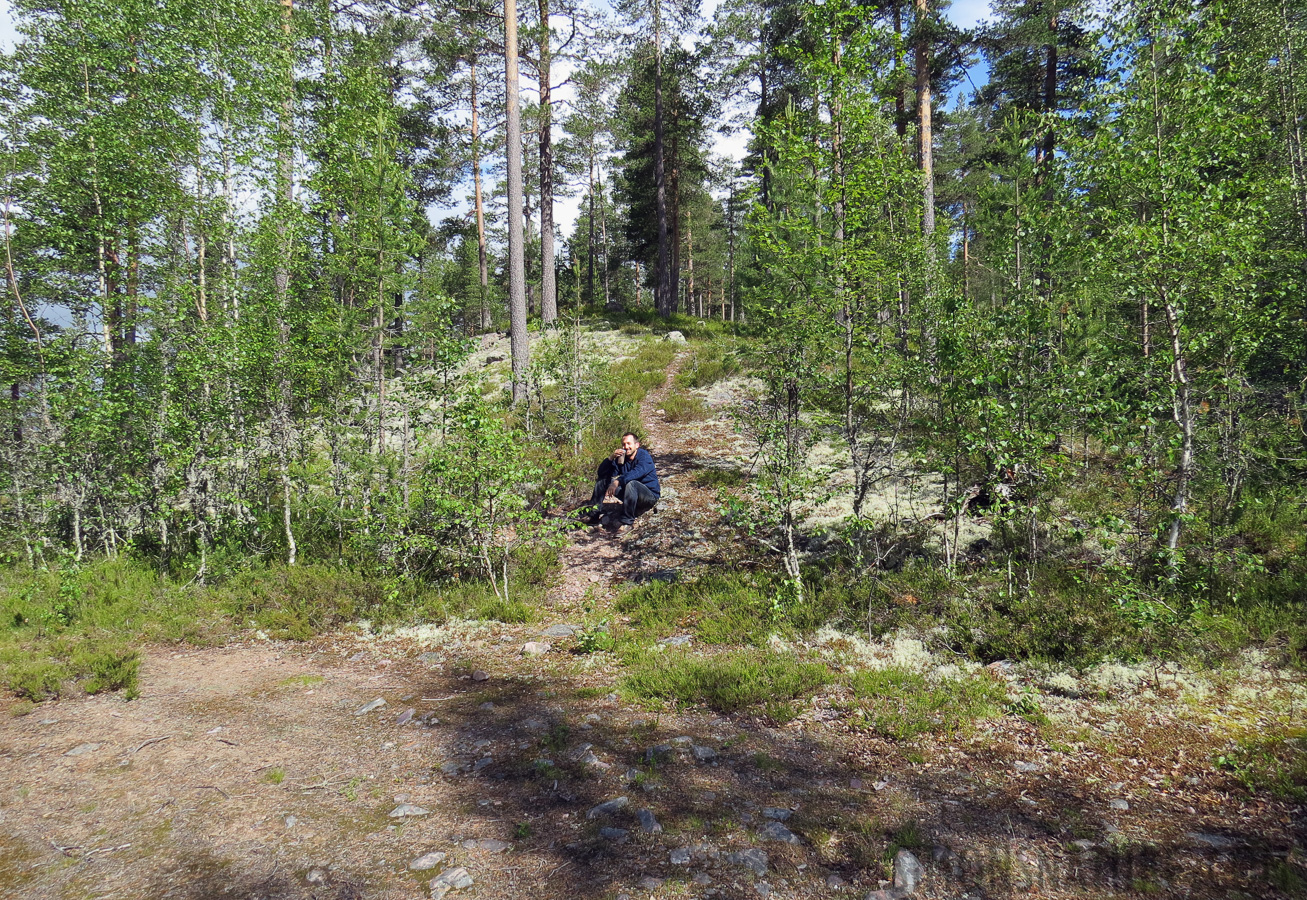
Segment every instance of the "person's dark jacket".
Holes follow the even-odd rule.
[[[637,481],[646,486],[656,497],[660,497],[660,486],[651,454],[643,446],[636,450],[634,457],[620,464],[614,464],[615,473],[619,480],[619,490],[624,488],[630,482]]]

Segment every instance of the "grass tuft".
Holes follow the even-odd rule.
[[[975,719],[995,714],[1006,700],[1006,692],[1002,685],[987,677],[945,678],[933,682],[918,673],[895,666],[883,669],[857,671],[847,680],[857,700],[853,709],[852,724],[894,740],[905,741],[927,734],[953,735]]]
[[[635,698],[668,700],[681,704],[702,704],[718,712],[729,713],[768,703],[773,704],[809,696],[831,680],[831,673],[824,664],[805,660],[792,653],[773,653],[756,650],[741,650],[710,657],[671,652],[647,652],[631,662],[629,674],[622,681],[623,690]]]

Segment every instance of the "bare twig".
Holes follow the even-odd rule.
[[[133,755],[147,746],[170,739],[173,735],[165,735],[146,740],[134,748],[129,755]]]
[[[222,795],[226,799],[230,799],[230,797],[225,791],[218,787],[213,785],[200,785],[193,788],[195,790],[213,789]]]

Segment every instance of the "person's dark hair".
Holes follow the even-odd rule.
[[[641,443],[639,436],[633,432],[629,431],[622,434],[623,439],[627,436],[632,437],[637,443]]]

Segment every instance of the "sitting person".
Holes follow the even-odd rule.
[[[622,445],[600,464],[592,497],[589,502],[580,508],[581,518],[590,524],[597,524],[606,519],[608,525],[616,518],[618,530],[625,531],[632,527],[636,517],[653,508],[660,498],[660,486],[651,454],[643,448],[635,434],[628,432],[622,436]],[[610,496],[621,503],[620,512],[605,514],[601,508]]]

